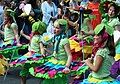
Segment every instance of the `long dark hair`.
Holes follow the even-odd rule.
[[[111,36],[107,33],[105,28],[98,34],[102,35],[103,41],[104,43],[105,41],[106,40],[107,41],[105,45],[105,46],[102,47],[107,47],[109,49],[110,53],[109,55],[114,57],[115,55],[115,48],[114,39],[113,35]],[[105,34],[107,34],[107,39],[106,39]]]
[[[115,47],[113,35],[111,37],[109,34],[107,42],[105,47],[109,47],[108,48],[110,52],[110,54],[109,55],[114,57],[115,55]]]

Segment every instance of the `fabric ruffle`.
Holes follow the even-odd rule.
[[[95,78],[91,76],[89,76],[88,79],[83,80],[83,82],[79,84],[120,84],[120,81],[114,79],[110,77],[110,76],[105,78],[99,79]]]
[[[120,60],[120,54],[116,54],[114,58],[115,58],[115,62],[116,61]]]
[[[116,79],[120,80],[120,60],[116,61],[115,61],[110,70],[112,77],[113,75]]]
[[[12,46],[16,46],[16,42],[13,38],[13,40],[11,40],[3,42],[2,47],[1,45],[0,50],[6,49],[7,48],[11,48]]]
[[[76,42],[78,41],[73,40],[69,40],[70,44],[70,46],[71,50],[75,50],[75,52],[78,52],[82,50],[82,47],[80,47],[80,43]],[[92,52],[92,46],[88,45],[84,45],[83,47],[84,51],[83,49],[84,53],[88,53],[91,54]]]
[[[4,48],[6,49],[2,48],[0,50],[0,54],[6,54],[10,52],[15,51],[17,48],[17,50],[22,49],[24,49],[28,47],[28,45],[24,45],[20,46],[11,46]]]
[[[47,60],[47,56],[45,57],[40,54],[36,53],[32,54],[31,56],[27,56],[27,54],[26,54],[23,56],[22,56],[9,64],[12,66],[16,66],[14,67],[21,66],[22,66],[27,63],[29,64],[36,63],[43,63]],[[28,52],[28,54],[29,54],[29,53]]]
[[[89,82],[86,78],[85,81],[84,79],[82,83],[78,83],[81,84],[120,84],[120,81],[119,80],[109,81],[105,81],[97,83],[93,83]]]
[[[19,57],[18,52],[19,49],[24,49],[28,47],[28,45],[24,45],[20,46],[10,46],[4,49],[1,49],[0,51],[0,55],[1,53],[4,57],[9,58],[10,57],[9,54],[12,54],[14,55],[12,59],[14,60],[18,58]],[[13,54],[13,53],[14,53],[15,54]]]
[[[59,61],[56,59],[52,59],[42,65],[34,68],[33,67],[29,69],[30,74],[36,77],[48,79],[52,79],[65,76],[66,74],[61,71],[65,68],[65,62],[63,61]],[[81,65],[84,65],[80,62],[72,62],[70,69],[71,69],[71,73],[77,74],[81,74],[85,72],[88,68],[87,66],[84,66]],[[79,67],[81,66],[82,66],[83,67]]]

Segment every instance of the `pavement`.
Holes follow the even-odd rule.
[[[4,77],[6,76],[0,76],[0,84],[20,84],[20,77],[19,76],[20,68],[11,68],[8,72],[7,76],[6,77],[4,81]],[[40,84],[40,82],[41,80],[37,78],[35,78],[31,76],[30,75],[27,79],[27,83],[25,84]]]

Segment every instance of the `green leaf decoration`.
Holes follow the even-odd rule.
[[[29,70],[29,72],[32,73],[30,74],[34,76],[34,68],[32,66]]]
[[[89,44],[91,42],[93,42],[94,38],[93,40],[93,36],[89,35],[91,36],[88,36],[84,38],[87,42]]]
[[[113,28],[106,23],[102,23],[98,25],[97,25],[95,29],[94,30],[94,31],[96,35],[99,34],[102,29],[105,28],[107,33],[111,36],[113,35],[114,28]]]
[[[113,35],[114,29],[115,28],[113,28],[107,24],[105,24],[105,27],[107,32],[111,37]]]
[[[41,78],[42,76],[42,74],[41,73],[37,73],[36,76],[37,77]]]
[[[80,68],[76,73],[76,75],[82,75],[80,74],[85,73],[86,69],[87,71],[89,67],[88,66],[84,66]]]
[[[98,25],[97,25],[95,29],[94,30],[94,31],[96,35],[99,34],[102,29],[103,29],[105,25],[102,23]]]
[[[0,50],[0,54],[8,53],[11,52],[16,51],[20,49],[24,49],[28,47],[28,45],[24,45],[20,46],[14,46],[10,48],[5,48],[7,49]]]

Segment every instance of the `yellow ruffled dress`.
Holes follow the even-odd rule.
[[[4,75],[4,74],[6,71],[6,67],[8,67],[8,63],[5,57],[1,55],[0,56],[0,75]]]

